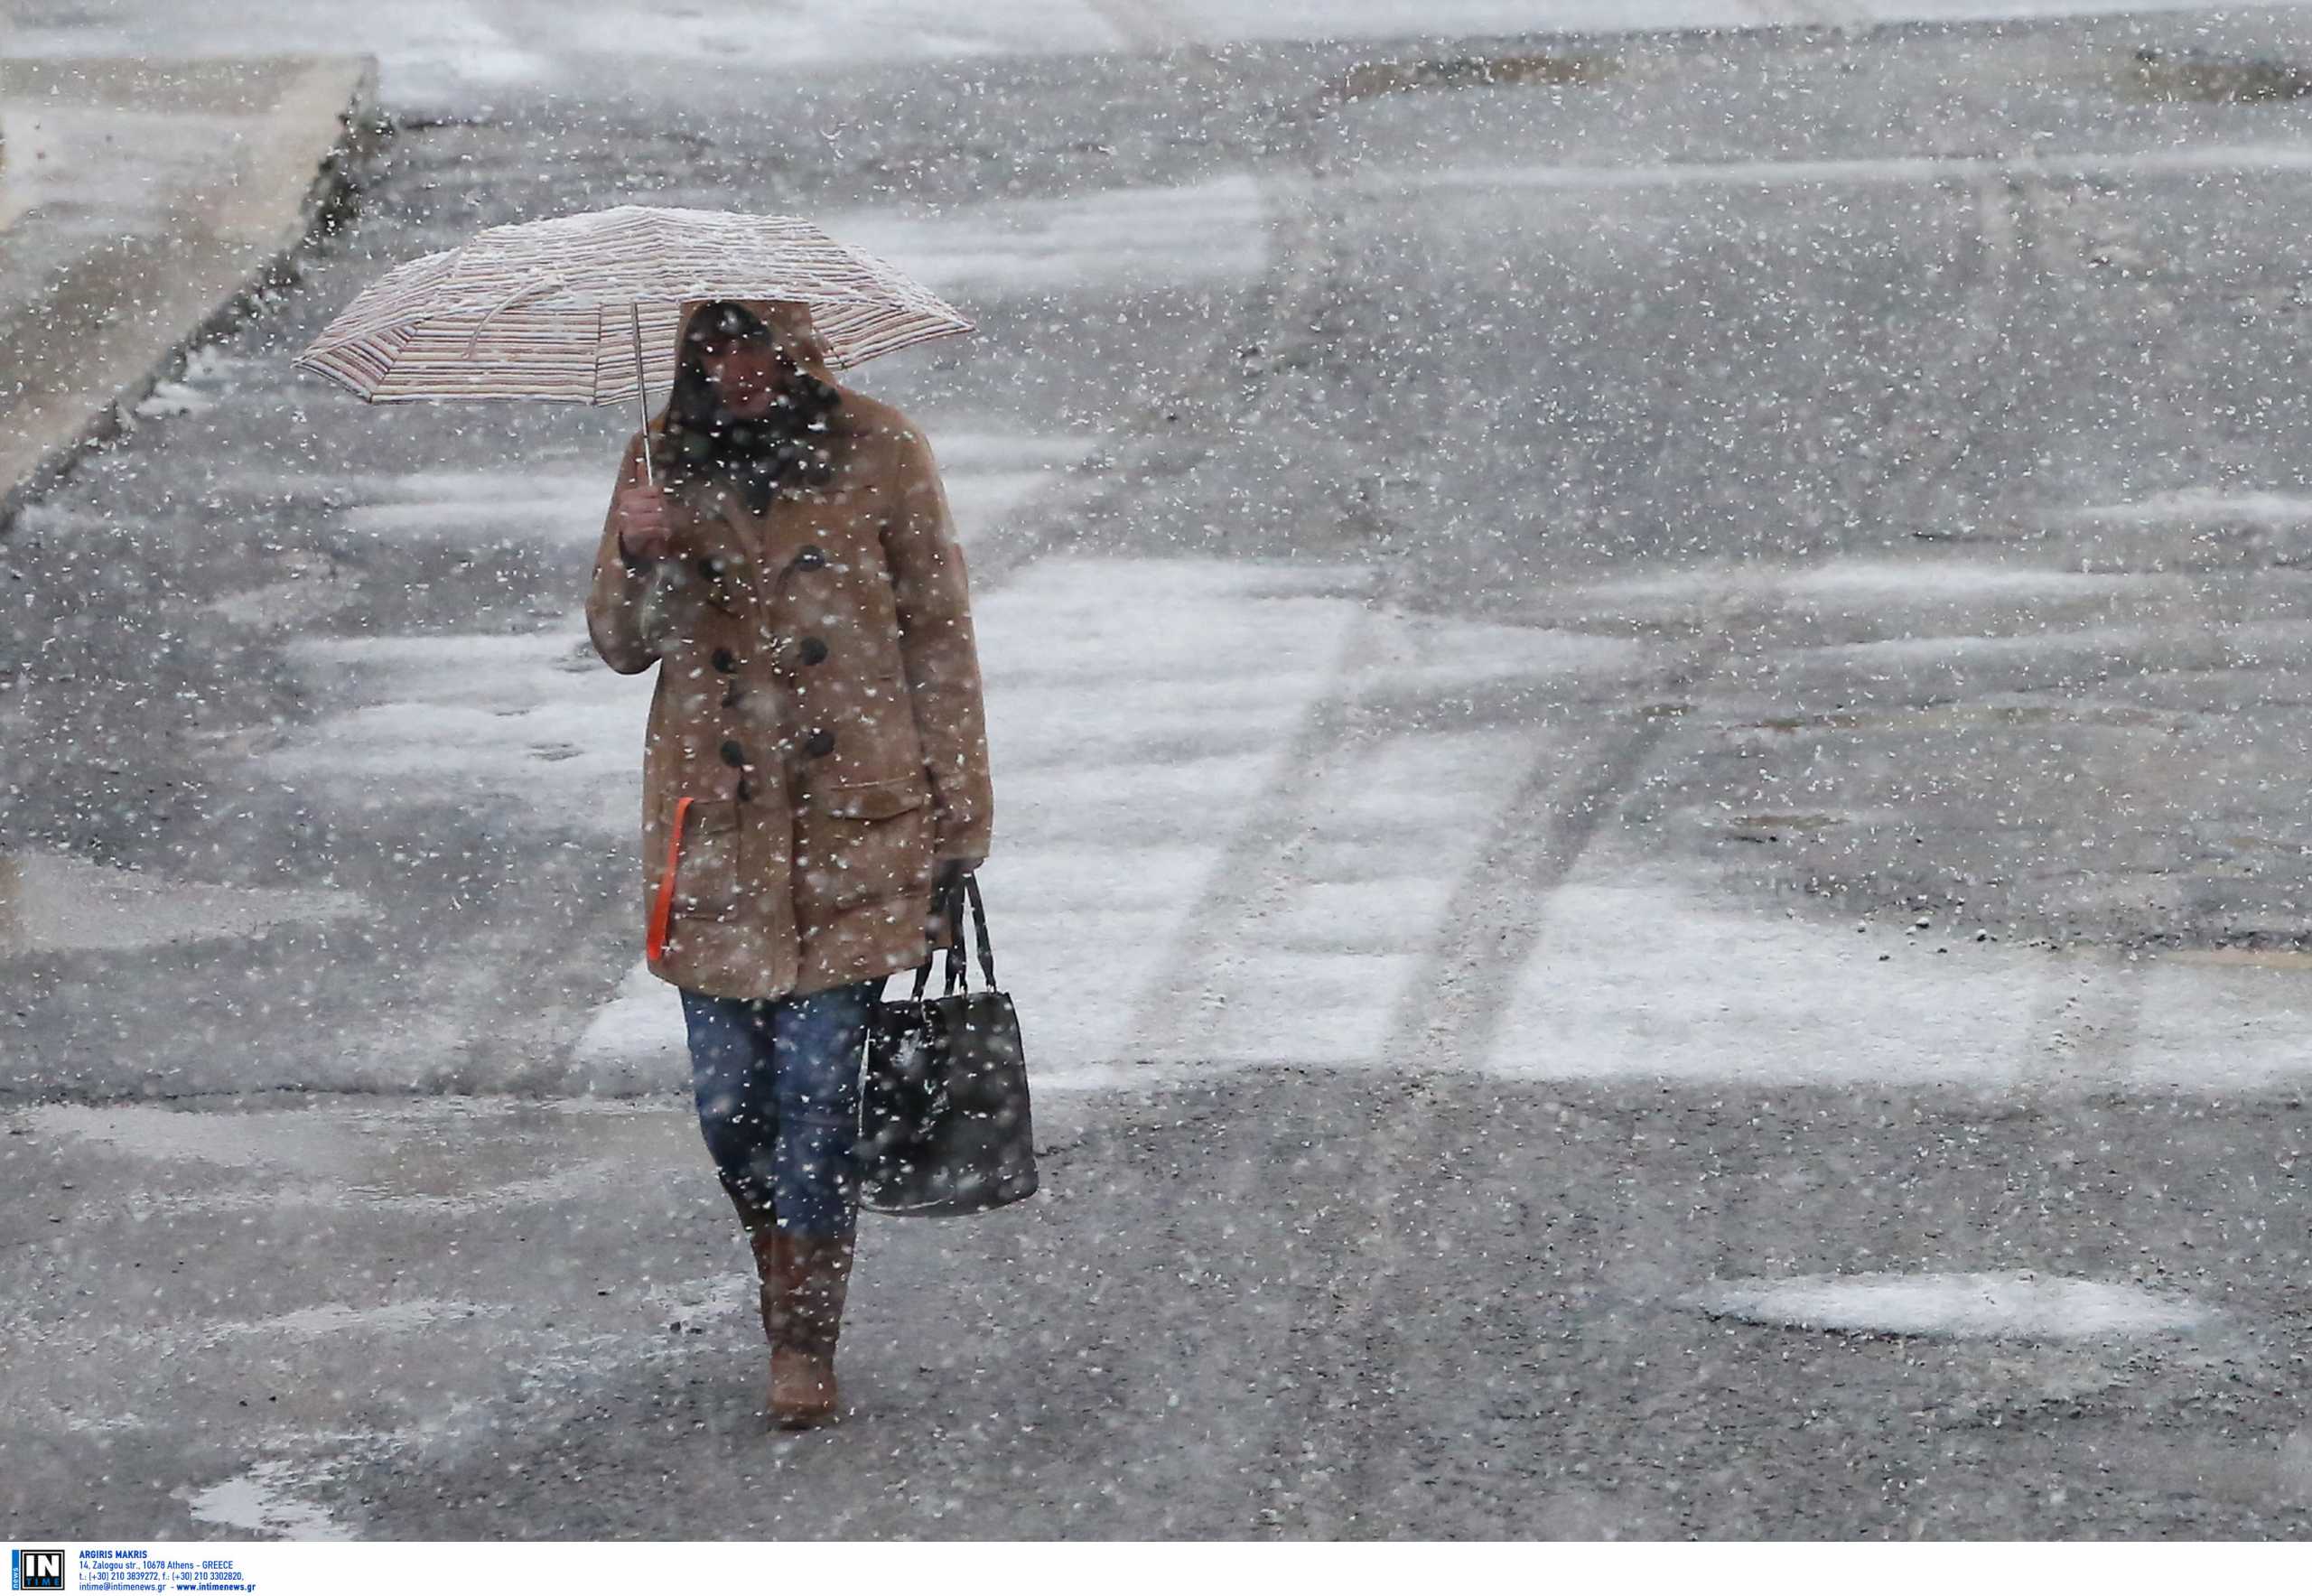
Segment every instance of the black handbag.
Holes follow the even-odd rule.
[[[1038,1190],[1028,1080],[1017,1015],[1010,996],[996,989],[992,947],[976,878],[967,875],[947,910],[954,939],[946,951],[944,995],[926,996],[933,959],[928,954],[907,999],[879,998],[871,1019],[861,1097],[859,1185],[862,1208],[890,1215],[946,1216],[984,1212],[1021,1200]],[[968,991],[962,910],[968,899],[985,988]]]

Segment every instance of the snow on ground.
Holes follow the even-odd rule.
[[[2006,598],[2054,599],[2103,594],[2140,580],[2140,576],[2086,574],[2013,560],[1920,558],[1843,558],[1785,569],[1765,561],[1712,562],[1684,569],[1646,572],[1587,584],[1580,591],[1586,601],[1626,606],[1651,602],[1669,606],[1699,604],[1744,592],[1784,599],[1859,600],[1876,609],[1909,603],[1981,602]]]
[[[1625,858],[1598,857],[1550,899],[1540,940],[1485,1069],[1511,1078],[1990,1089],[2093,1084],[2222,1096],[2299,1083],[2311,1074],[2312,993],[2298,970],[2152,957],[2111,961],[1976,939],[1963,924],[1909,931],[1880,924],[1843,926],[1711,892],[1691,874]],[[2066,999],[2114,984],[2135,990],[2125,1027],[2103,1032],[2063,1026]]]
[[[359,1306],[335,1302],[316,1304],[256,1321],[218,1321],[206,1326],[203,1334],[215,1339],[238,1338],[306,1340],[343,1334],[396,1334],[446,1320],[502,1316],[513,1311],[509,1304],[424,1298]]]
[[[998,854],[984,877],[1000,977],[1032,1015],[1030,1047],[1061,1076],[1111,1058],[1137,1000],[1220,860],[1230,835],[1209,817],[1240,813],[1282,772],[1290,739],[1306,708],[1332,681],[1358,605],[1330,591],[1366,574],[1200,562],[1046,561],[975,606],[998,790]],[[620,1067],[661,1080],[679,1066],[684,1039],[673,991],[639,971],[583,1038],[577,1057],[596,1078]]]
[[[1695,1302],[1706,1312],[1773,1326],[1913,1336],[1981,1339],[2074,1339],[2180,1332],[2200,1327],[2213,1316],[2198,1304],[2129,1285],[2015,1272],[2009,1274],[1832,1274],[1722,1283],[1701,1295]]]
[[[887,208],[827,219],[825,225],[836,237],[893,262],[943,293],[1026,292],[1103,285],[1170,285],[1255,278],[1267,266],[1266,211],[1257,184],[1247,175],[1171,187],[1120,189],[1063,199],[992,203],[918,215]]]
[[[984,875],[1001,982],[1016,995],[1039,1083],[1064,1088],[1145,1078],[1148,1069],[1284,1060],[1351,1064],[1375,1059],[1396,1006],[1445,922],[1492,817],[1547,743],[1530,731],[1380,728],[1330,752],[1312,772],[1295,761],[1296,745],[1319,705],[1374,690],[1550,682],[1627,668],[1641,651],[1628,641],[1457,621],[1440,628],[1369,604],[1365,567],[1170,560],[1046,560],[977,606],[998,795],[997,847]],[[595,1090],[682,1079],[682,1021],[672,992],[638,968],[588,1030],[576,1056]],[[1294,863],[1272,881],[1232,882],[1236,834],[1280,799],[1296,813]],[[1205,924],[1201,905],[1250,891],[1251,916]]]
[[[299,639],[289,646],[293,661],[342,709],[292,733],[263,757],[269,770],[288,782],[324,784],[345,804],[372,807],[427,800],[506,805],[540,825],[624,838],[633,831],[639,798],[639,755],[651,679],[619,676],[601,667],[575,615],[563,629],[544,632]],[[340,513],[348,530],[378,537],[419,536],[461,544],[593,541],[600,536],[607,482],[573,470],[545,472],[428,471],[304,480],[298,489],[355,499]],[[969,546],[1087,448],[1083,439],[945,430],[930,424],[961,536]],[[299,582],[232,597],[228,611],[260,617],[296,602],[312,584]],[[263,492],[264,481],[239,484]]]
[[[1454,914],[1491,824],[1532,770],[1580,761],[1541,724],[1458,726],[1451,703],[1511,690],[1546,704],[1579,683],[1635,677],[1649,653],[1625,636],[1404,616],[1376,602],[1364,567],[1049,559],[982,600],[980,621],[1000,801],[998,847],[986,874],[1002,977],[1018,997],[1043,1084],[1084,1087],[1186,1069],[1386,1064],[1396,1015]],[[1462,1065],[1517,1078],[2000,1087],[2094,1079],[2203,1092],[2261,1089],[2302,1079],[2312,998],[2290,969],[2147,958],[2124,976],[2143,996],[2121,1038],[2083,1052],[2043,1021],[2080,966],[2036,950],[1958,939],[1944,955],[1713,891],[1706,881],[1603,849],[1537,910],[1543,935],[1489,1051]],[[497,802],[538,825],[624,843],[633,828],[648,683],[600,668],[575,620],[548,633],[301,640],[294,649],[341,707],[266,756],[281,779],[332,786],[346,803]],[[357,531],[539,541],[596,536],[601,486],[577,473],[423,473],[330,483]],[[1976,559],[1846,561],[1789,575],[1748,569],[1740,582],[1789,603],[1893,608],[2093,599],[2118,579]],[[662,1090],[684,1080],[682,1022],[671,991],[637,969],[584,1032],[574,1060],[595,1091]],[[1009,518],[1086,443],[931,427],[967,546]],[[2050,637],[1916,636],[1808,651],[1814,665],[2135,646],[2140,633],[2091,626]],[[1599,583],[1564,601],[1593,617],[1708,602],[1726,593],[1727,573],[1708,569]],[[1309,757],[1310,726],[1383,690],[1431,695],[1442,713],[1364,724]],[[1954,1011],[1980,1017],[1960,1036],[1941,1022]],[[138,936],[172,922],[138,917]]]
[[[1083,459],[1088,449],[1081,437],[1030,438],[1015,434],[926,425],[959,535],[968,545],[978,541],[1011,518],[1032,495]]]
[[[2111,593],[2129,584],[2133,578],[2110,574],[2092,574],[2015,563],[1962,560],[1835,560],[1781,577],[1776,585],[1787,596],[1861,602],[1876,611],[1888,605],[1957,601],[1971,602],[2012,598],[2062,598]]]
[[[382,699],[327,716],[263,757],[268,773],[295,785],[323,785],[346,807],[375,809],[421,801],[499,806],[556,827],[622,835],[634,826],[640,784],[639,758],[650,689],[648,677],[620,677],[601,667],[580,625],[551,633],[300,639],[289,649],[293,663],[314,682],[335,681],[347,697],[375,691]]]
[[[36,208],[54,210],[64,219],[87,212],[131,217],[154,213],[181,198],[182,190],[213,171],[219,153],[243,134],[233,117],[195,116],[181,110],[143,113],[111,107],[53,106],[25,98],[0,101],[0,142],[9,153],[5,169],[0,171],[0,229]]]
[[[256,935],[272,927],[303,920],[368,916],[371,907],[354,893],[308,888],[258,890],[173,881],[145,873],[114,869],[59,854],[0,854],[0,956],[142,948],[174,943]]]
[[[1001,979],[1018,999],[1039,1084],[1058,1090],[1147,1080],[1177,1071],[1299,1063],[1357,1068],[1390,1063],[1394,1019],[1465,899],[1484,838],[1528,772],[1580,762],[1543,723],[1455,730],[1450,719],[1384,720],[1325,745],[1312,764],[1295,755],[1319,712],[1347,713],[1375,687],[1515,688],[1543,701],[1637,671],[1645,650],[1626,639],[1405,617],[1374,602],[1366,570],[1168,560],[1047,560],[982,602],[979,617],[999,798],[997,846],[984,874]],[[1572,877],[1536,906],[1541,935],[1490,1050],[1459,1065],[1507,1078],[1994,1089],[2106,1083],[2206,1094],[2270,1089],[2312,1074],[2300,1040],[2312,1027],[2312,993],[2291,967],[2149,957],[2114,963],[1974,938],[1969,927],[1849,926],[1713,887],[1697,868],[1663,863],[1609,831]],[[673,994],[638,968],[586,1033],[577,1058],[598,1091],[681,1081],[682,1025]],[[2118,1030],[2065,1028],[2065,1004],[2084,983],[2138,994]],[[1876,591],[1894,577],[1874,566],[1821,577],[1818,592]],[[1991,570],[1928,584],[1930,592],[2010,590]]]
[[[685,1026],[676,993],[639,963],[625,976],[613,997],[598,1009],[573,1049],[573,1062],[583,1076],[583,1090],[595,1094],[623,1095],[662,1089],[681,1083],[686,1071]]]
[[[276,1536],[294,1541],[343,1541],[356,1538],[324,1509],[297,1494],[310,1486],[319,1471],[314,1467],[275,1460],[189,1495],[189,1509],[195,1521],[245,1536]]]
[[[1600,164],[1502,164],[1459,163],[1444,166],[1366,167],[1333,181],[1367,196],[1387,197],[1419,192],[1427,201],[1460,190],[1475,197],[1482,215],[1504,229],[1533,225],[1521,208],[1501,204],[1502,197],[1522,191],[1615,196],[1636,191],[1679,189],[1811,190],[1866,186],[1912,187],[1979,180],[2028,179],[2066,181],[2191,177],[2211,182],[2230,178],[2251,183],[2270,177],[2312,172],[2312,146],[2280,143],[2195,145],[2170,149],[1979,155],[1897,155],[1832,159],[1697,161]]]
[[[177,1169],[181,1176],[165,1190],[135,1195],[131,1208],[174,1214],[228,1214],[255,1209],[348,1209],[452,1218],[508,1203],[550,1206],[598,1190],[640,1157],[656,1158],[667,1148],[685,1148],[683,1123],[639,1114],[603,1135],[583,1156],[565,1151],[553,1159],[472,1161],[459,1151],[479,1135],[507,1150],[545,1133],[518,1099],[426,1097],[370,1100],[351,1110],[335,1103],[250,1115],[195,1113],[136,1104],[43,1104],[28,1110],[23,1123],[44,1138]],[[554,1116],[593,1111],[594,1104],[555,1105]],[[649,1083],[657,1090],[680,1084],[679,1078]]]
[[[2060,523],[2146,527],[2201,524],[2250,524],[2288,527],[2312,525],[2312,496],[2262,492],[2193,489],[2154,494],[2141,500],[2078,507],[2054,518]]]
[[[2151,0],[2139,4],[2110,0],[1440,0],[1418,5],[1399,0],[1161,0],[1153,7],[1198,37],[1261,40],[1388,38],[1401,36],[1513,35],[1529,33],[1809,25],[1869,21],[1947,21],[2009,17],[2046,17],[2130,12],[2215,10],[2210,0]]]
[[[1972,942],[1964,930],[1936,937],[1923,948],[1885,927],[1874,934],[1712,899],[1683,873],[1622,863],[1586,870],[1554,893],[1543,912],[1541,947],[1512,1003],[1488,1069],[1510,1078],[1787,1084],[2013,1082],[2024,1074],[2043,962]],[[1944,1023],[1955,1012],[1973,1016],[1963,1029]]]
[[[340,514],[341,523],[350,533],[376,537],[453,537],[479,547],[507,541],[533,541],[542,533],[557,540],[592,545],[601,536],[613,472],[607,469],[599,471],[499,472],[420,471],[392,479]]]
[[[188,8],[168,0],[102,0],[17,21],[7,41],[10,53],[25,56],[359,51],[381,58],[381,88],[389,103],[465,102],[499,91],[541,89],[584,97],[637,70],[695,65],[719,73],[808,73],[850,63],[1077,53],[1258,41],[1432,39],[1561,32],[1619,32],[2223,10],[2211,0],[1003,0],[962,7],[945,0],[854,0],[848,5],[750,8],[741,14],[676,0],[405,0],[388,8],[341,0],[246,0],[225,12]]]
[[[253,1135],[250,1123],[236,1116],[186,1113],[133,1104],[99,1106],[54,1102],[29,1109],[26,1123],[43,1134],[181,1168],[193,1162],[229,1170],[261,1168],[320,1177],[343,1172],[359,1149],[348,1137],[359,1135],[359,1126],[340,1127],[311,1116],[282,1115],[265,1122],[264,1135]]]

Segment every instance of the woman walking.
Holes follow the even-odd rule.
[[[883,976],[916,966],[955,934],[943,906],[988,852],[992,806],[981,688],[965,571],[934,462],[923,436],[895,409],[834,384],[806,306],[750,300],[686,306],[668,405],[629,446],[595,562],[587,620],[596,650],[622,674],[660,666],[645,748],[643,850],[648,966],[682,990],[700,1125],[755,1256],[770,1360],[769,1414],[780,1426],[814,1425],[836,1413],[834,1359],[853,1248],[858,1074],[865,1028]]]

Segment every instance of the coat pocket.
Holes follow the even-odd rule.
[[[694,800],[688,804],[678,841],[672,850],[672,911],[676,917],[721,918],[736,907],[740,894],[740,823],[736,801]]]
[[[738,806],[729,800],[681,799],[666,849],[666,873],[659,882],[659,892],[672,919],[721,919],[738,906]]]
[[[676,918],[723,918],[734,910],[739,894],[739,823],[736,802],[677,798],[667,826],[667,851],[653,897],[647,933],[647,958],[656,967],[665,957]]]
[[[931,873],[932,818],[928,788],[921,779],[901,779],[819,788],[810,795],[799,826],[796,878],[798,897],[816,906],[841,908],[909,896],[928,890]]]

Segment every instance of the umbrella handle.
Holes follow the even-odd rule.
[[[629,308],[633,352],[638,380],[638,400],[643,440],[643,459],[646,470],[646,482],[655,487],[655,472],[648,436],[648,388],[641,342],[638,302],[629,301]]]

